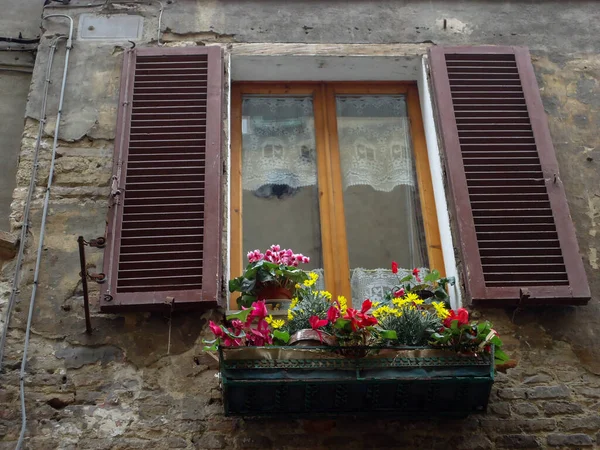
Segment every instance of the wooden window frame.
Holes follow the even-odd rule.
[[[230,242],[230,274],[232,278],[242,274],[245,264],[243,249],[242,161],[242,96],[247,95],[311,95],[313,99],[318,176],[319,200],[323,262],[326,288],[335,296],[343,295],[350,300],[351,296],[349,259],[348,255],[338,137],[335,95],[405,95],[410,126],[429,265],[445,275],[444,263],[421,110],[416,82],[375,82],[301,82],[285,83],[263,82],[241,82],[232,84],[231,97],[231,152],[230,207],[231,219]],[[232,295],[228,306],[233,310],[238,308]]]

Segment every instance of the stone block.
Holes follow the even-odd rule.
[[[579,405],[574,403],[566,402],[547,402],[543,404],[544,412],[549,415],[573,414],[577,414],[583,412],[583,408]]]
[[[458,450],[487,450],[493,447],[492,443],[486,436],[482,435],[474,435],[465,437],[455,448]]]
[[[563,429],[567,431],[580,430],[593,430],[595,431],[600,430],[600,416],[596,415],[591,415],[587,416],[581,416],[565,418],[560,421],[559,424],[560,429]]]
[[[264,450],[273,448],[273,443],[268,437],[260,435],[254,434],[247,434],[245,435],[238,435],[234,441],[236,449],[259,449]]]
[[[553,381],[553,377],[551,375],[543,373],[540,373],[533,376],[529,377],[524,380],[523,379],[523,384],[541,384],[551,382]]]
[[[486,430],[492,431],[500,434],[507,433],[527,432],[548,431],[553,431],[556,427],[556,421],[553,419],[544,418],[540,419],[481,419],[481,426]]]
[[[530,403],[520,402],[522,403],[516,403],[511,406],[511,410],[515,413],[520,415],[529,416],[535,416],[539,414],[539,410],[534,404]]]
[[[547,442],[549,446],[556,447],[591,447],[594,445],[593,441],[591,437],[585,434],[551,434],[547,436]]]
[[[503,436],[496,441],[496,444],[501,447],[511,448],[525,449],[540,448],[540,444],[536,437],[536,436],[524,434],[510,434]]]
[[[507,399],[525,399],[526,397],[527,389],[519,388],[505,388],[507,389],[502,389],[498,390],[498,395],[500,398]]]
[[[489,405],[489,411],[494,415],[502,417],[509,417],[511,413],[510,411],[510,407],[508,402],[496,402]]]
[[[531,399],[543,399],[564,398],[568,398],[571,394],[570,390],[565,385],[561,384],[562,385],[548,386],[540,386],[532,388],[527,391],[527,397]]]

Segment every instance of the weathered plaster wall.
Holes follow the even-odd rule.
[[[23,45],[14,42],[0,41],[0,158],[4,167],[0,174],[0,230],[8,231],[9,227],[8,219],[12,194],[15,184],[15,174],[19,152],[21,136],[23,129],[24,115],[34,62],[34,54],[30,51],[21,51],[26,47],[36,48],[35,46]],[[40,15],[42,8],[41,2],[37,0],[5,0],[0,16],[0,37],[18,38],[20,33],[23,39],[34,39],[39,35]]]
[[[461,421],[409,421],[387,420],[251,421],[224,418],[215,375],[215,361],[200,352],[207,319],[218,316],[217,310],[172,318],[159,314],[93,315],[94,335],[85,335],[76,241],[78,234],[90,238],[104,234],[122,48],[128,43],[74,42],[52,199],[25,384],[29,419],[27,444],[30,449],[239,448],[390,448],[457,449],[589,447],[600,446],[600,278],[598,274],[600,240],[600,139],[597,130],[600,125],[600,12],[596,2],[398,2],[394,1],[306,2],[265,1],[197,2],[180,0],[166,5],[163,19],[164,39],[176,46],[239,42],[362,43],[506,44],[530,46],[580,246],[594,296],[588,307],[473,311],[494,321],[518,367],[498,376],[488,414]],[[19,432],[18,373],[35,254],[30,250],[26,257],[22,292],[10,330],[4,373],[0,374],[0,448],[13,448]],[[34,73],[13,203],[13,228],[18,226],[31,163],[49,37],[67,30],[63,21],[47,24]],[[143,45],[154,45],[157,7],[135,6],[59,9],[75,16],[83,12],[142,14],[145,18]],[[39,181],[45,181],[64,52],[64,47],[57,55],[49,101],[49,114]],[[38,235],[42,189],[34,202],[32,250]],[[89,265],[101,266],[101,251],[88,249]],[[7,266],[3,275],[8,278],[13,267]]]

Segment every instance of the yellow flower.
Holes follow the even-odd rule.
[[[273,329],[277,329],[282,327],[285,323],[284,320],[280,320],[276,319],[277,320],[272,320],[272,322],[270,324]]]
[[[273,323],[274,319],[272,315],[270,315],[265,318],[265,320],[270,326]]]
[[[287,313],[287,318],[288,320],[292,320],[293,318],[293,313],[291,309],[289,309]]]
[[[398,317],[402,316],[402,311],[396,308],[393,308],[387,305],[385,305],[380,307],[373,311],[372,315],[378,319],[384,318],[388,316],[394,316]]]
[[[291,301],[290,305],[289,306],[290,311],[291,309],[295,308],[299,301],[300,300],[296,297],[294,297]]]
[[[347,299],[343,296],[338,296],[337,298],[339,305],[340,312],[342,315],[346,314],[347,310]]]
[[[380,304],[380,302],[373,302],[372,304],[372,308],[375,308],[379,306]]]
[[[309,287],[313,286],[316,282],[319,276],[315,273],[314,272],[310,272],[309,274],[308,272],[309,279],[304,281],[303,284],[305,287]]]
[[[408,292],[404,297],[404,299],[415,302],[415,303],[420,304],[420,303],[417,303],[420,299],[417,294],[416,294],[412,292]],[[421,299],[421,304],[423,302]]]
[[[443,320],[443,319],[447,318],[450,314],[448,310],[446,308],[444,303],[442,302],[432,302],[433,307],[434,307],[439,318]]]
[[[326,291],[319,291],[319,294],[329,300],[331,300],[332,296],[332,294],[330,292]]]
[[[298,283],[295,284],[295,289],[300,289],[302,286]]]

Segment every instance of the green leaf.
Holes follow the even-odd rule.
[[[241,283],[239,290],[242,292],[252,292],[254,289],[256,285],[256,279],[252,279],[244,278]]]
[[[278,330],[274,330],[273,333],[274,338],[275,338],[281,341],[286,344],[289,342],[290,338],[290,334],[287,332],[282,331]]]
[[[203,347],[203,350],[208,352],[209,351],[216,351],[218,348],[218,342],[215,342],[211,345],[207,345]],[[216,341],[218,341],[217,339]]]
[[[350,324],[350,321],[345,319],[340,319],[342,318],[338,319],[337,319],[334,325],[335,328],[340,329],[344,329],[346,325]]]
[[[477,326],[478,333],[484,333],[488,327],[488,323],[486,322],[481,322],[483,323],[479,323]],[[489,331],[488,332],[489,334]]]
[[[501,363],[508,361],[509,359],[508,355],[506,353],[499,349],[495,349],[494,355],[496,363],[500,362]]]
[[[252,309],[245,309],[247,310],[242,310],[231,314],[226,316],[227,321],[231,320],[238,319],[244,322],[246,321],[248,316],[252,311]]]
[[[490,342],[498,347],[502,345],[502,343],[501,339],[497,336],[496,335],[490,339]]]
[[[437,281],[440,277],[440,272],[434,269],[425,276],[424,279],[425,282],[433,282]]]
[[[458,330],[458,326],[459,324],[458,320],[454,319],[456,320],[452,320],[451,325],[451,330],[456,331]]]
[[[396,340],[398,339],[397,334],[395,330],[381,330],[380,333],[381,338],[389,340]]]
[[[243,278],[244,277],[237,277],[239,278],[232,279],[230,280],[228,285],[229,289],[229,292],[234,292],[239,290],[241,286],[241,282]]]
[[[408,275],[401,279],[400,282],[403,283],[407,282],[412,280],[413,278],[412,274],[410,275]]]
[[[236,335],[230,332],[226,327],[222,326],[221,327],[221,328],[225,334],[229,337],[233,339],[240,339],[246,337],[246,333],[244,331],[240,331],[240,335]]]

